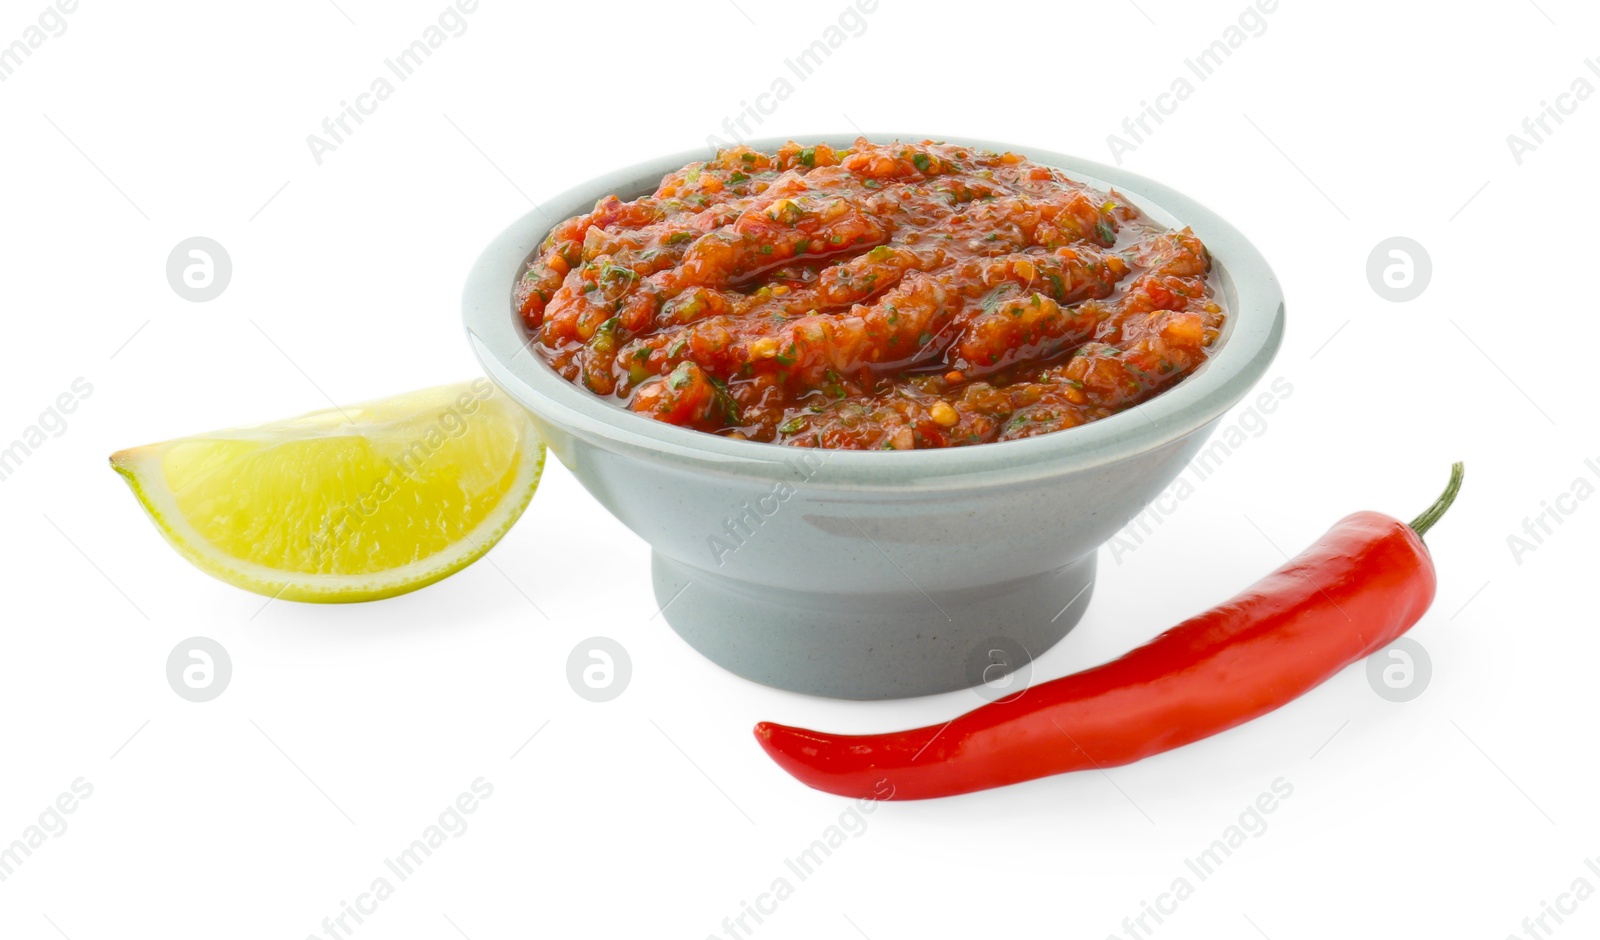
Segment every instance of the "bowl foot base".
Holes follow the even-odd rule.
[[[825,584],[816,592],[799,592],[754,585],[674,561],[657,553],[653,555],[654,592],[669,625],[693,648],[727,670],[763,685],[814,695],[857,700],[904,698],[945,692],[989,683],[986,698],[999,698],[1013,690],[1002,677],[1027,664],[1058,642],[1079,620],[1089,603],[1095,570],[1096,553],[1055,570],[983,588],[948,592],[913,587],[865,595],[827,594]],[[1019,689],[1026,678],[1016,677],[1009,684]]]

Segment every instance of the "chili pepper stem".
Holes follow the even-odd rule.
[[[1464,463],[1455,461],[1452,465],[1450,478],[1444,491],[1436,501],[1410,523],[1410,527],[1421,537],[1440,519],[1451,506],[1458,494],[1464,478]]]

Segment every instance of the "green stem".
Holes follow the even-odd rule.
[[[1464,476],[1464,463],[1457,462],[1452,465],[1450,478],[1446,488],[1439,498],[1427,509],[1410,523],[1410,527],[1421,537],[1440,519],[1451,506],[1459,492]]]

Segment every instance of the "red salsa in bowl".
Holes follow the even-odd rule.
[[[1194,372],[1220,334],[1225,314],[1205,246],[1188,229],[1170,230],[1145,216],[1114,191],[1100,192],[1021,156],[935,142],[874,144],[862,137],[847,149],[789,143],[771,154],[736,146],[667,175],[653,194],[626,202],[612,196],[554,227],[517,283],[514,300],[538,352],[561,376],[648,418],[725,436],[813,448],[907,450],[1012,440],[1071,428],[1136,406]]]

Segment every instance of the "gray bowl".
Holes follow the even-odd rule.
[[[668,623],[696,650],[737,675],[783,689],[839,698],[880,699],[931,694],[991,682],[1057,643],[1080,618],[1091,597],[1097,549],[1175,479],[1223,416],[1260,379],[1280,345],[1285,310],[1278,280],[1253,244],[1216,214],[1168,187],[1119,169],[1027,146],[957,138],[939,138],[968,146],[1017,152],[1095,186],[1114,188],[1160,223],[1191,226],[1212,253],[1229,312],[1223,334],[1200,370],[1144,404],[1088,425],[1034,438],[957,448],[903,452],[821,451],[725,438],[647,419],[565,381],[535,354],[511,302],[514,283],[554,221],[580,214],[609,193],[627,200],[653,191],[666,173],[710,154],[702,150],[665,156],[599,176],[541,204],[494,239],[475,263],[465,286],[464,315],[469,342],[489,376],[529,410],[554,453],[610,512],[652,546],[654,589]],[[787,137],[750,141],[756,149],[774,151]],[[848,142],[853,134],[796,138]],[[922,140],[926,135],[879,135],[868,138]]]

